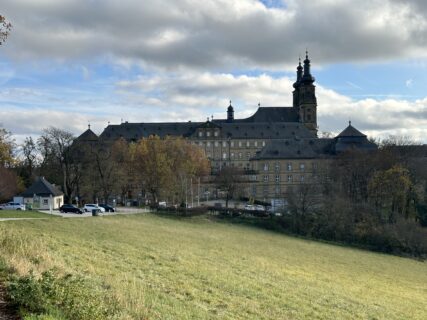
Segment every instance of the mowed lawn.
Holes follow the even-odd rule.
[[[0,247],[7,237],[19,239],[18,250],[6,253],[0,250],[0,254],[22,274],[31,269],[43,269],[55,266],[64,271],[87,275],[115,294],[121,305],[123,318],[132,319],[383,319],[427,319],[427,263],[414,260],[304,240],[258,229],[215,222],[202,217],[182,219],[175,219],[148,214],[140,215],[0,222]]]
[[[0,219],[9,218],[51,218],[55,216],[35,211],[31,211],[27,210],[23,211],[19,210],[0,210]]]

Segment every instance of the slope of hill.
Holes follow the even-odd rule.
[[[119,305],[119,318],[184,319],[427,319],[427,263],[414,260],[299,239],[252,228],[217,223],[204,218],[172,219],[149,214],[141,215],[89,218],[10,221],[0,223],[0,256],[17,274],[24,275],[32,269],[40,272],[55,267],[64,273],[68,272],[83,275],[114,295]]]

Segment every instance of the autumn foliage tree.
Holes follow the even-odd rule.
[[[185,201],[185,192],[191,179],[209,173],[209,163],[202,150],[181,138],[169,137],[162,139],[156,136],[151,136],[143,139],[130,146],[130,153],[135,174],[142,191],[149,194],[153,203],[157,204],[161,196],[171,199],[176,197],[176,200],[181,202]]]
[[[381,221],[391,223],[395,223],[398,217],[407,219],[410,213],[411,191],[413,186],[407,169],[401,166],[397,165],[387,170],[376,172],[371,179],[368,186],[370,198]]]
[[[21,181],[14,171],[14,167],[16,163],[15,152],[15,144],[10,132],[0,127],[0,201],[4,201],[8,200],[18,192],[22,187]]]

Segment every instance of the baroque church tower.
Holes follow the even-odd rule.
[[[308,53],[306,50],[306,58],[304,61],[304,67],[301,66],[301,60],[297,68],[297,80],[293,85],[294,89],[293,94],[293,106],[296,110],[299,117],[299,121],[304,124],[307,128],[315,134],[317,134],[317,100],[315,94],[315,87],[314,83],[315,79],[311,74],[310,69],[310,61],[308,57]]]

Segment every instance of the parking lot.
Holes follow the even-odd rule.
[[[150,210],[148,209],[143,208],[127,207],[118,207],[117,209],[116,207],[116,212],[111,212],[99,213],[100,216],[121,215],[131,214],[144,213],[150,212]],[[86,212],[82,214],[68,213],[62,213],[57,210],[53,210],[52,213],[48,210],[37,210],[40,212],[47,214],[51,214],[56,216],[60,216],[66,218],[75,218],[88,217],[92,217],[92,213],[90,212]]]

